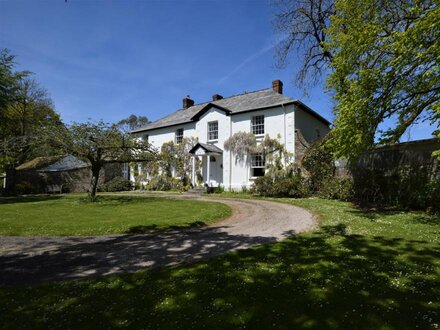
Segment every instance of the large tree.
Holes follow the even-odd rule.
[[[119,121],[116,125],[122,130],[126,132],[128,132],[141,127],[149,123],[150,122],[146,116],[137,116],[133,114],[130,115],[130,116],[126,118]]]
[[[329,74],[326,84],[334,96],[335,106],[334,111],[336,118],[329,143],[335,155],[356,158],[365,150],[378,143],[395,143],[413,125],[422,120],[428,120],[437,126],[440,120],[439,97],[439,61],[440,17],[438,1],[420,0],[369,0],[363,1],[341,0],[279,0],[280,9],[276,19],[276,27],[287,35],[278,48],[278,60],[285,64],[291,53],[296,52],[302,60],[302,66],[299,67],[296,81],[304,87],[307,82],[315,83],[323,75]]]
[[[292,56],[296,56],[295,60],[297,72],[294,82],[298,87],[306,88],[319,82],[327,70],[333,56],[325,46],[327,39],[327,29],[330,23],[330,16],[334,14],[334,4],[333,0],[276,0],[277,11],[274,22],[275,29],[283,34],[283,38],[276,48],[277,67],[282,68],[288,65]]]
[[[101,170],[105,164],[116,163],[143,162],[154,160],[156,152],[147,141],[135,137],[127,133],[121,132],[117,125],[111,125],[101,121],[99,122],[74,123],[65,130],[61,130],[48,132],[48,138],[51,140],[52,144],[65,154],[70,154],[88,163],[91,169],[91,185],[89,190],[89,194],[93,199],[96,195],[99,177]]]
[[[439,2],[429,1],[367,0],[360,2],[345,0],[335,0],[336,14],[332,17],[328,32],[330,39],[327,47],[333,52],[332,69],[327,85],[334,91],[336,117],[332,137],[329,141],[337,156],[355,157],[376,143],[391,143],[398,142],[402,135],[413,125],[421,121],[427,120],[438,126],[440,122],[440,12]]]
[[[40,86],[28,71],[14,71],[15,65],[14,56],[10,54],[8,50],[0,50],[0,171],[9,166],[15,166],[28,160],[38,156],[50,155],[53,151],[49,146],[42,143],[41,133],[49,127],[62,126],[59,115],[55,112],[53,104],[46,90]]]

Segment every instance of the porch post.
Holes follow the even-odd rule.
[[[210,186],[210,155],[207,155],[207,181],[208,186]]]
[[[195,155],[192,155],[192,184],[194,188],[196,185],[195,179],[196,175],[195,170],[196,172],[196,162]]]

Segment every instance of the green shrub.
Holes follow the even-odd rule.
[[[160,175],[153,177],[145,187],[146,190],[159,191],[180,190],[182,190],[182,185],[181,180],[162,174],[164,175]]]
[[[271,196],[273,192],[273,180],[271,177],[267,176],[262,176],[257,178],[256,178],[250,189],[251,193],[258,194],[262,196]]]
[[[440,179],[431,179],[431,173],[432,169],[421,166],[417,167],[401,166],[390,172],[386,172],[374,169],[357,168],[353,171],[355,200],[360,203],[373,204],[380,206],[390,206],[404,208],[437,211],[440,207]]]
[[[299,175],[290,176],[274,178],[270,176],[266,176],[258,177],[254,182],[251,188],[251,192],[267,197],[289,197],[298,198],[307,196],[309,192],[307,181]]]
[[[104,190],[108,192],[127,191],[132,190],[133,187],[131,182],[127,179],[122,177],[116,177],[104,184]]]
[[[319,190],[322,184],[322,182],[334,176],[335,170],[335,165],[333,157],[330,151],[326,148],[323,140],[320,140],[311,145],[309,149],[306,152],[302,160],[302,166],[306,169],[310,176],[310,186],[311,190],[315,192]]]
[[[336,199],[345,201],[349,201],[353,199],[354,194],[353,185],[353,180],[349,177],[330,177],[322,182],[318,192],[318,196],[329,199]]]
[[[426,186],[427,201],[427,205],[426,210],[430,213],[440,213],[440,178],[432,181]]]
[[[26,181],[22,181],[18,183],[16,183],[14,189],[15,189],[15,193],[19,195],[27,194],[31,194],[38,193],[38,189],[35,185],[30,182]]]

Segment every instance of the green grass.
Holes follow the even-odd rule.
[[[0,323],[5,328],[37,329],[42,328],[154,328],[169,329],[210,328],[293,329],[438,329],[440,325],[440,219],[420,213],[377,213],[357,210],[348,203],[318,199],[302,199],[288,202],[307,208],[320,215],[320,229],[310,233],[298,235],[278,243],[262,245],[252,249],[240,251],[197,264],[102,278],[51,283],[31,286],[1,289],[0,294]]]
[[[220,203],[171,199],[117,195],[104,195],[99,197],[96,203],[86,202],[83,195],[41,195],[14,198],[0,198],[0,235],[35,236],[93,235],[98,235],[124,233],[135,233],[147,231],[153,229],[161,229],[173,227],[183,227],[207,224],[231,215],[230,207]]]

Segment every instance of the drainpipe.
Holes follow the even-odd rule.
[[[227,151],[229,152],[229,191],[231,191],[232,187],[232,154],[231,150]],[[232,135],[232,116],[230,116],[230,132],[229,137],[233,136]]]
[[[283,109],[283,116],[284,132],[284,145],[287,151],[287,143],[286,126],[286,112],[284,104],[281,104],[281,105]],[[286,165],[285,163],[284,165]]]

